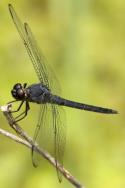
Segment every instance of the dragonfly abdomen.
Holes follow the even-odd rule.
[[[86,104],[76,102],[61,98],[61,97],[54,95],[52,99],[52,103],[55,103],[56,104],[65,106],[79,109],[89,111],[101,113],[110,114],[114,114],[118,113],[117,111],[107,108],[100,107]]]

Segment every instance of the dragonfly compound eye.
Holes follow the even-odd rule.
[[[16,83],[11,91],[12,96],[16,99],[20,99],[18,100],[23,99],[25,98],[25,93],[23,89],[21,84],[18,83],[17,85]]]

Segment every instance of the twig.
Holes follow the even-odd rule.
[[[32,145],[26,141],[15,135],[11,133],[0,128],[0,134],[1,134],[15,141],[16,142],[17,142],[26,146],[29,148],[32,148]]]
[[[1,110],[5,116],[9,124],[16,132],[20,137],[16,136],[15,135],[4,130],[0,129],[0,134],[4,134],[3,135],[8,137],[17,142],[26,146],[31,149],[33,145],[34,149],[35,153],[36,152],[43,157],[56,168],[58,168],[58,169],[69,182],[77,188],[86,188],[82,186],[77,179],[70,174],[59,162],[56,163],[54,158],[46,151],[39,147],[37,143],[34,143],[32,138],[15,122],[13,117],[11,113],[10,112],[11,105],[7,105],[5,106],[0,106]]]

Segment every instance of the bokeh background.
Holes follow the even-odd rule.
[[[107,115],[88,112],[67,108],[65,110],[67,118],[66,122],[67,126],[67,142],[64,159],[64,166],[87,188],[103,188],[107,187],[114,188],[125,188],[125,92],[125,1],[119,0],[91,0],[87,1],[83,0],[40,0],[18,0],[9,2],[5,0],[0,2],[0,106],[12,100],[10,92],[13,85],[18,82],[31,84],[37,82],[37,78],[25,49],[13,24],[8,11],[7,3],[12,3],[14,7],[21,19],[29,23],[44,54],[55,71],[61,86],[63,97],[90,104],[113,108],[119,111],[119,115]],[[43,159],[41,166],[36,169],[32,167],[30,151],[22,145],[16,143],[0,134],[0,187],[9,188],[47,188],[52,187],[69,188],[73,186],[63,178],[63,182],[59,184],[56,174],[55,169]],[[32,136],[35,128],[37,116],[36,111],[36,105],[32,105],[31,110],[27,118],[20,123],[23,128]],[[9,127],[1,112],[0,119],[0,128],[13,132]]]

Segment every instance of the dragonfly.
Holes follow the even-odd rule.
[[[45,58],[40,50],[29,26],[27,23],[22,23],[14,9],[10,3],[8,6],[11,17],[22,40],[36,73],[39,80],[38,83],[27,86],[27,83],[22,84],[17,82],[13,87],[11,91],[12,96],[15,100],[10,102],[15,102],[20,101],[20,105],[18,107],[14,112],[20,112],[21,107],[25,104],[25,110],[15,117],[15,122],[19,121],[23,119],[27,116],[28,112],[30,109],[30,103],[36,103],[40,106],[38,122],[36,128],[34,135],[34,142],[37,141],[44,148],[48,147],[51,151],[51,148],[49,148],[49,144],[51,144],[53,148],[53,153],[55,158],[55,162],[59,161],[62,166],[63,164],[63,159],[66,141],[66,131],[65,123],[62,118],[63,114],[62,106],[65,106],[82,110],[86,110],[88,111],[106,114],[117,114],[117,111],[109,108],[105,108],[101,107],[72,101],[64,98],[59,95],[56,95],[56,88],[55,88],[56,78],[50,68],[45,62]],[[57,173],[60,182],[62,179],[57,167]]]

